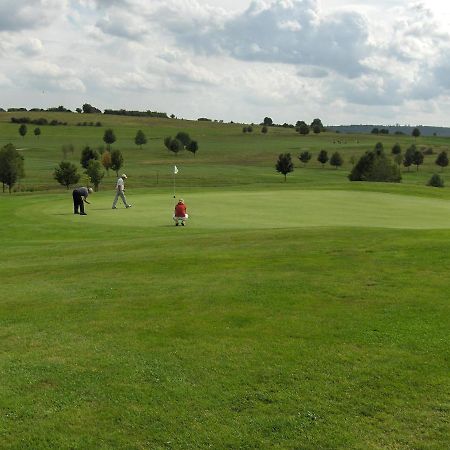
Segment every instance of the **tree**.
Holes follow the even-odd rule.
[[[191,141],[191,139],[188,133],[186,132],[181,131],[180,133],[179,131],[175,137],[175,139],[181,142],[183,147],[187,147]]]
[[[437,165],[441,167],[441,171],[445,168],[443,167],[447,167],[449,163],[449,160],[446,151],[442,151],[437,157],[435,163]]]
[[[198,150],[198,145],[197,141],[192,140],[188,145],[187,148],[188,151],[194,154],[194,158],[195,156],[195,155]]]
[[[111,129],[106,129],[104,133],[103,140],[107,145],[109,151],[110,150],[110,146],[116,141],[116,137],[113,130]]]
[[[424,155],[422,151],[418,149],[416,149],[412,155],[412,162],[415,166],[416,164],[416,171],[418,171],[419,167],[419,165],[423,164],[424,159]]]
[[[170,147],[170,143],[172,138],[170,137],[165,137],[164,140],[164,144],[165,146],[169,151]]]
[[[421,133],[418,127],[415,127],[412,131],[412,136],[415,138],[419,137]]]
[[[399,143],[396,143],[392,148],[391,152],[394,156],[395,155],[401,154],[401,145],[400,147]]]
[[[329,158],[326,150],[321,150],[319,153],[317,160],[322,164],[322,168],[326,164]]]
[[[353,168],[348,177],[350,181],[366,181],[389,182],[400,182],[401,178],[399,167],[393,163],[385,154],[384,151],[377,152],[376,150],[365,152]]]
[[[305,165],[309,162],[312,157],[312,154],[308,151],[303,151],[298,157],[301,162]]]
[[[39,139],[40,134],[41,136],[41,131],[39,127],[36,127],[34,130],[34,135]]]
[[[376,127],[374,127],[371,131],[372,134],[379,134],[379,129]]]
[[[147,139],[145,135],[142,130],[138,130],[135,137],[135,144],[140,146],[140,148],[147,143]]]
[[[381,142],[377,142],[374,148],[374,149],[377,154],[382,154],[380,153],[384,152],[384,147],[382,143]]]
[[[91,181],[94,186],[94,190],[97,191],[100,183],[104,176],[104,172],[101,169],[101,165],[99,161],[95,160],[90,160],[87,168],[85,172],[89,177]]]
[[[416,147],[414,144],[412,145],[406,149],[405,154],[403,158],[403,163],[404,167],[407,167],[409,173],[410,167],[413,163],[413,157],[415,150],[416,152]]]
[[[89,114],[94,113],[101,113],[101,111],[97,108],[92,106],[92,105],[86,103],[85,105],[84,103],[82,107],[83,113]]]
[[[170,142],[169,146],[169,150],[176,154],[180,151],[182,150],[183,146],[182,142],[180,140],[176,139],[172,139]]]
[[[54,173],[54,179],[60,184],[64,186],[69,190],[69,186],[78,183],[80,176],[77,172],[77,167],[73,163],[66,161],[62,161],[59,166],[55,168]]]
[[[343,159],[339,153],[340,152],[334,152],[331,157],[330,160],[330,164],[336,168],[336,169],[341,166],[342,166],[343,162]]]
[[[319,118],[315,118],[312,122],[310,126],[310,127],[314,132],[315,133],[319,133],[325,131],[325,129],[320,119]]]
[[[87,169],[89,162],[92,159],[97,161],[99,157],[98,152],[88,146],[86,146],[82,151],[80,161],[81,166],[85,169]]]
[[[394,162],[398,165],[396,166],[400,166],[403,160],[402,154],[401,153],[394,155]]]
[[[273,120],[269,117],[265,117],[263,121],[263,125],[268,126],[272,126],[273,124]]]
[[[284,181],[286,182],[286,177],[288,173],[293,172],[294,168],[291,157],[290,153],[279,154],[278,160],[275,167],[277,172],[281,173],[284,175],[285,179]]]
[[[299,134],[304,135],[305,135],[309,134],[310,130],[309,126],[303,121],[298,121],[296,125],[296,130]]]
[[[444,187],[444,180],[437,174],[433,174],[427,184],[428,186],[437,187]]]
[[[107,172],[108,177],[109,175],[109,169],[111,168],[112,164],[111,154],[109,151],[105,151],[102,153],[101,162],[101,163],[106,170]]]
[[[120,151],[121,150],[115,150],[111,152],[111,169],[115,171],[117,176],[119,171],[123,165],[124,162],[123,157]]]
[[[265,124],[261,129],[261,133],[266,134],[267,134],[268,130],[268,128]]]
[[[8,186],[9,193],[11,193],[13,187],[19,179],[25,177],[24,168],[24,160],[23,156],[19,153],[13,144],[9,143],[4,146],[0,151],[0,180],[3,185],[3,193],[5,190],[5,185]]]
[[[27,133],[27,126],[24,124],[23,124],[19,127],[18,131],[20,135],[21,135],[23,139]]]

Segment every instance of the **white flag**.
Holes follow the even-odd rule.
[[[177,174],[178,173],[178,169],[177,166],[174,166],[174,174]]]

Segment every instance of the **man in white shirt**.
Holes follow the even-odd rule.
[[[127,179],[127,178],[126,174],[122,174],[118,179],[116,185],[116,194],[113,202],[112,209],[117,209],[116,206],[119,196],[120,196],[126,208],[130,208],[132,204],[128,204],[125,197],[124,192],[124,180]]]

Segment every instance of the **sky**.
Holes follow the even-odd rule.
[[[403,0],[41,0],[0,0],[0,107],[46,108],[62,105],[73,110],[87,102],[98,108],[160,111],[187,119],[206,118],[244,123],[260,123],[267,115],[276,123],[310,122],[319,117],[325,125],[353,124],[450,126],[450,2],[438,0],[407,1]]]

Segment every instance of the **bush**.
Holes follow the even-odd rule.
[[[433,174],[427,184],[428,186],[437,187],[444,187],[444,180],[437,174]]]
[[[365,181],[388,182],[401,182],[401,176],[399,167],[392,163],[392,161],[385,155],[384,151],[378,148],[373,151],[369,151],[364,154],[353,168],[349,176],[349,181]]]

